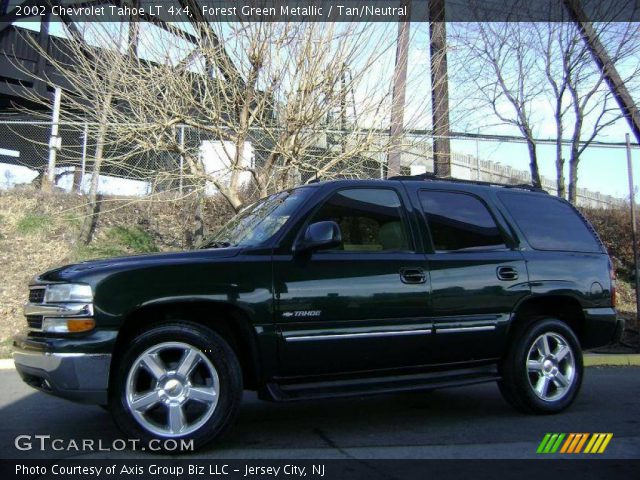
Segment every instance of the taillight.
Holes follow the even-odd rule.
[[[611,285],[610,289],[611,295],[611,301],[612,307],[615,307],[616,303],[616,274],[612,263],[610,259],[609,261],[609,268]]]

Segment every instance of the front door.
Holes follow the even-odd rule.
[[[410,366],[427,362],[432,334],[432,324],[429,318],[429,285],[424,255],[417,252],[400,194],[393,188],[345,188],[332,193],[312,215],[303,228],[312,223],[328,220],[335,221],[341,229],[343,243],[335,249],[294,256],[290,254],[274,255],[274,280],[276,299],[276,322],[280,332],[280,363],[282,376],[300,376],[331,374]]]

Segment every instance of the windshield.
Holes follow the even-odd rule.
[[[310,188],[299,188],[294,190],[281,192],[261,200],[242,210],[214,235],[203,242],[199,248],[211,248],[233,246],[260,246],[266,244],[282,227],[313,190]]]

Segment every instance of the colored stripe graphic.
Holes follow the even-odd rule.
[[[566,434],[562,433],[547,433],[540,444],[537,450],[537,453],[551,454],[556,453],[562,443],[562,440],[565,438]]]
[[[600,448],[598,452],[596,452],[600,454],[604,452],[607,447],[613,436],[613,434],[612,433],[608,433]]]
[[[603,453],[607,447],[613,435],[612,433],[598,433],[593,435],[592,439],[587,446],[584,453],[590,454]]]
[[[561,444],[563,439],[565,438],[565,434],[564,433],[560,433],[555,443],[552,448],[551,447],[550,453],[556,453],[559,448]]]
[[[589,435],[588,433],[584,433],[583,432],[582,437],[576,447],[574,453],[580,453],[585,443],[589,437]]]
[[[542,454],[552,454],[556,453],[567,454],[578,454],[582,452],[588,454],[600,454],[605,451],[613,436],[613,433],[596,433],[592,434],[586,433],[572,433],[568,434],[560,433],[546,433],[537,449],[537,453]]]
[[[567,438],[567,439],[563,445],[561,451],[560,449],[560,453],[567,453],[567,451],[569,447],[573,441],[576,435],[575,433],[571,433]]]
[[[543,453],[545,447],[548,441],[551,436],[551,434],[547,433],[544,437],[539,446],[537,450],[537,453]]]
[[[588,443],[585,449],[585,453],[590,453],[592,448],[597,440],[599,435],[598,434],[594,434],[591,439]]]
[[[580,452],[585,442],[589,435],[584,433],[573,433],[569,436],[572,437],[570,444],[568,439],[561,453],[567,453],[571,454]]]

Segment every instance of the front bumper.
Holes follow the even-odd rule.
[[[101,353],[69,351],[68,352],[48,351],[42,348],[31,348],[34,342],[26,338],[17,338],[14,343],[15,350],[13,355],[16,369],[24,381],[29,385],[43,392],[78,402],[93,404],[107,404],[108,396],[109,371],[112,357],[110,353]]]
[[[107,399],[108,376],[111,359],[111,354],[46,353],[37,353],[25,351],[17,351],[13,353],[17,371],[25,382],[38,390],[82,403],[99,404],[107,404]]]

